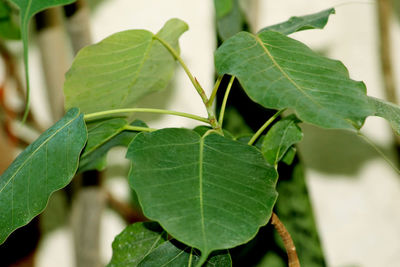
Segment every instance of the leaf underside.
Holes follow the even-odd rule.
[[[79,156],[87,140],[87,133],[85,124],[83,118],[78,109],[71,109],[64,117],[45,132],[34,142],[23,151],[0,177],[0,244],[4,241],[12,231],[26,224],[34,217],[43,211],[51,194],[55,191],[65,187],[71,180],[77,170]]]
[[[270,217],[272,209],[277,197],[275,186],[277,175],[273,167],[267,165],[260,151],[255,148],[221,136],[217,134],[212,134],[202,137],[195,132],[184,129],[164,129],[150,133],[139,133],[128,148],[127,156],[132,162],[129,180],[132,187],[137,193],[145,215],[149,218],[159,222],[168,233],[178,240],[192,247],[198,248],[202,253],[202,257],[214,250],[230,248],[249,241],[256,233],[259,227],[265,224]]]
[[[175,59],[159,41],[153,38],[154,34],[145,30],[129,30],[114,34],[100,42],[82,49],[78,54],[66,76],[64,91],[66,98],[66,107],[79,107],[83,113],[87,113],[111,109],[131,107],[142,97],[152,92],[164,89],[172,78],[174,73]],[[178,19],[170,19],[157,35],[179,51],[178,40],[181,34],[187,30],[187,24]]]
[[[267,108],[277,109],[292,108],[301,120],[310,123],[327,128],[357,129],[361,127],[366,117],[372,114],[373,110],[366,94],[365,84],[350,79],[347,70],[341,62],[329,59],[319,55],[300,42],[274,31],[265,31],[257,35],[245,32],[238,33],[220,46],[215,55],[215,63],[218,74],[228,74],[236,76],[251,99]]]
[[[313,14],[302,16],[296,16],[292,17],[287,21],[266,27],[260,30],[259,33],[266,31],[274,31],[279,32],[285,35],[288,35],[295,32],[311,29],[322,29],[327,25],[328,19],[331,14],[335,14],[335,8],[330,8]]]
[[[369,97],[370,102],[375,108],[374,116],[378,116],[383,118],[387,120],[391,125],[398,135],[400,135],[400,106],[394,104],[383,100],[372,97]]]

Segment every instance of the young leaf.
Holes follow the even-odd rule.
[[[251,99],[267,108],[278,109],[290,108],[295,110],[299,118],[303,121],[327,128],[357,129],[361,127],[366,117],[374,111],[366,95],[366,89],[364,84],[350,79],[347,70],[341,62],[329,59],[319,55],[300,42],[273,31],[265,31],[257,35],[245,32],[239,33],[223,43],[216,52],[215,57],[216,69],[219,75],[228,74],[236,76]]]
[[[249,241],[256,233],[259,227],[265,224],[270,217],[277,195],[275,188],[277,174],[274,168],[267,165],[260,151],[254,147],[212,133],[201,137],[195,132],[185,129],[163,129],[155,132],[138,134],[129,146],[127,156],[132,162],[129,179],[132,188],[136,191],[146,217],[159,222],[168,233],[178,240],[201,251],[203,260],[213,250],[227,249]]]
[[[113,35],[96,44],[84,48],[79,52],[66,76],[64,87],[66,99],[66,107],[78,107],[85,113],[117,108],[132,107],[138,99],[149,93],[164,89],[168,84],[174,73],[175,59],[161,43],[154,38],[154,34],[145,30],[128,30]],[[170,19],[156,35],[178,50],[178,37],[189,28],[187,24],[178,19]]]
[[[159,246],[155,249],[140,262],[139,267],[167,266],[174,267],[188,267],[195,266],[200,262],[200,258],[194,249],[186,246],[181,246],[179,247],[174,244],[174,242],[168,241],[163,244]],[[228,267],[232,266],[232,262],[228,251],[222,251],[218,253],[212,253],[206,262],[201,266],[208,267]]]
[[[34,217],[43,211],[51,194],[55,191],[65,187],[71,180],[77,169],[79,156],[87,140],[87,133],[85,124],[83,118],[78,109],[70,109],[63,118],[46,131],[34,142],[23,151],[0,177],[0,244],[4,241],[12,231],[26,224]]]
[[[45,9],[56,6],[69,4],[74,2],[77,0],[9,0],[13,3],[20,9],[20,27],[23,45],[24,55],[25,70],[25,74],[27,93],[27,99],[24,117],[25,120],[29,110],[29,103],[30,89],[29,82],[28,51],[28,42],[29,22],[32,17],[37,13]]]
[[[331,8],[312,14],[298,17],[296,16],[292,17],[287,21],[281,23],[266,27],[260,30],[259,33],[266,31],[274,31],[279,32],[285,35],[288,35],[295,32],[311,29],[323,29],[327,23],[328,19],[331,14],[335,14],[335,8]]]
[[[79,172],[90,170],[103,170],[106,166],[106,159],[107,153],[112,147],[121,146],[127,147],[134,137],[136,136],[137,132],[133,131],[123,131],[128,124],[126,120],[119,118],[114,118],[90,125],[89,123],[88,128],[88,141],[86,146],[82,153],[79,164]],[[130,125],[135,126],[148,127],[142,121],[135,121]]]
[[[372,97],[368,97],[371,103],[375,108],[375,112],[372,115],[381,117],[385,119],[390,123],[392,127],[396,132],[396,133],[400,135],[400,106],[394,104],[383,100]]]
[[[113,252],[112,258],[107,267],[124,267],[128,266],[133,267],[138,266],[141,261],[150,253],[167,240],[167,234],[157,223],[151,222],[147,222],[143,223],[137,223],[130,225],[123,230],[120,234],[116,236],[112,244]]]
[[[4,1],[0,1],[0,38],[5,39],[19,39],[20,37],[20,30],[18,26],[14,23],[12,15],[12,10],[8,2]]]
[[[268,163],[274,166],[280,161],[291,146],[301,141],[303,135],[301,129],[296,125],[299,121],[295,116],[291,116],[286,118],[275,123],[268,132],[263,140],[262,146],[261,150],[264,156]]]

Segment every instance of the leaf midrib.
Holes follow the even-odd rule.
[[[204,249],[203,253],[208,250],[207,249],[207,242],[205,230],[204,214],[203,195],[203,164],[204,144],[204,137],[202,137],[201,136],[199,146],[200,144],[199,151],[199,201],[200,207],[201,225],[203,241]]]
[[[73,117],[69,122],[57,130],[51,135],[47,138],[46,138],[44,142],[37,147],[27,158],[19,167],[9,179],[4,186],[0,189],[0,193],[5,189],[10,182],[10,181],[14,179],[17,174],[25,165],[36,153],[39,149],[41,149],[43,145],[47,144],[49,140],[50,140],[57,134],[66,127],[72,123],[75,119],[79,117],[79,113],[78,112],[77,116]]]

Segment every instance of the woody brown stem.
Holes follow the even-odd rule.
[[[275,228],[278,233],[282,239],[283,242],[288,256],[288,266],[291,267],[300,267],[300,263],[298,257],[295,246],[290,234],[287,230],[283,223],[279,220],[278,216],[274,213],[272,213],[271,219],[271,223]]]

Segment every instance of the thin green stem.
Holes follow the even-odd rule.
[[[135,112],[154,113],[163,114],[174,115],[184,117],[211,124],[209,120],[206,118],[202,117],[192,114],[182,112],[167,110],[162,109],[142,108],[128,108],[124,109],[119,109],[109,110],[98,112],[88,114],[84,115],[84,119],[87,120],[108,115],[111,115],[125,113],[137,113]]]
[[[210,106],[212,105],[214,101],[218,90],[223,77],[223,75],[222,75],[218,77],[213,89],[213,90],[208,101],[207,105]]]
[[[159,41],[173,56],[180,64],[186,73],[196,90],[200,96],[206,108],[208,115],[209,121],[212,127],[217,130],[220,130],[221,128],[218,123],[215,116],[214,112],[211,106],[207,106],[209,101],[206,95],[204,90],[201,86],[199,82],[197,80],[191,73],[189,69],[183,60],[175,49],[171,46],[164,40],[156,35],[154,35],[153,38]]]
[[[125,127],[124,125],[124,130],[132,131],[136,131],[151,132],[156,130],[158,130],[154,128],[140,127],[141,126],[126,125]]]
[[[220,127],[222,127],[223,123],[224,116],[227,100],[231,89],[235,78],[235,76],[232,76],[227,87],[221,107],[220,114],[218,122],[219,122]]]
[[[270,124],[282,113],[285,109],[278,111],[271,117],[266,121],[252,137],[248,143],[248,145],[253,145],[253,144],[257,139]]]
[[[385,153],[375,145],[372,140],[370,140],[367,136],[360,132],[357,132],[358,135],[363,138],[366,143],[367,143],[383,158],[392,168],[395,171],[399,174],[400,174],[400,171],[394,163],[389,159],[387,155],[383,154]]]

